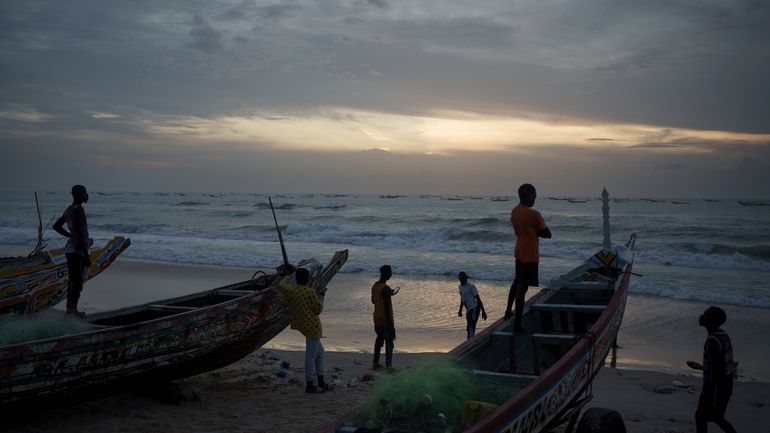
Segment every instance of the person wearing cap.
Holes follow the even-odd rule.
[[[695,416],[697,433],[707,433],[707,422],[715,422],[724,432],[732,433],[736,431],[730,423],[724,417],[733,390],[733,380],[737,373],[737,363],[733,358],[733,349],[731,340],[727,333],[720,328],[726,321],[726,312],[720,308],[711,306],[699,317],[699,325],[706,328],[708,336],[704,345],[703,364],[692,361],[687,361],[687,365],[694,369],[703,371],[703,386]]]
[[[322,312],[326,289],[325,288],[318,292],[311,286],[309,269],[299,267],[294,271],[295,284],[291,283],[291,275],[285,275],[279,284],[279,289],[285,298],[289,308],[291,318],[290,327],[300,332],[306,339],[305,361],[306,393],[322,393],[332,390],[333,386],[324,381],[324,359],[325,351],[321,340],[323,333],[320,316]],[[314,383],[317,378],[317,387]],[[288,270],[289,266],[283,269]]]
[[[460,300],[460,304],[458,314],[459,318],[463,316],[463,307],[466,307],[467,339],[472,338],[475,334],[476,325],[480,314],[485,322],[487,319],[487,314],[477,289],[475,285],[468,282],[469,276],[464,272],[459,272],[457,277],[460,282],[459,288]]]

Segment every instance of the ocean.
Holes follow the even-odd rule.
[[[459,303],[456,274],[461,271],[468,273],[482,296],[491,322],[479,322],[478,330],[502,316],[513,273],[514,235],[509,222],[509,210],[518,203],[515,197],[413,195],[271,194],[290,262],[313,257],[325,262],[336,250],[349,249],[349,260],[330,284],[322,318],[326,350],[371,352],[373,339],[370,290],[382,264],[390,264],[395,272],[390,286],[402,288],[393,300],[398,336],[396,352],[449,351],[465,338],[465,320],[456,316]],[[728,313],[727,328],[733,340],[742,375],[769,380],[764,367],[770,362],[770,347],[759,343],[770,338],[770,205],[743,205],[737,200],[671,199],[610,197],[610,216],[612,243],[624,244],[632,233],[637,233],[636,253],[628,305],[619,336],[621,366],[687,373],[685,359],[699,359],[705,332],[697,324],[697,317],[707,305],[721,305]],[[134,305],[208,289],[250,277],[255,269],[271,269],[283,262],[267,194],[119,193],[92,191],[85,207],[91,236],[97,246],[116,235],[131,237],[132,243],[113,266],[87,285],[79,307],[87,313]],[[553,239],[541,240],[540,286],[544,286],[602,247],[602,203],[597,197],[539,197],[535,205],[553,232]],[[37,216],[32,192],[0,192],[0,247],[15,254],[33,249],[37,234]],[[49,247],[63,246],[64,240],[49,227],[72,200],[68,192],[38,192]],[[295,331],[287,329],[266,345],[270,348],[304,350],[304,339]],[[41,320],[57,322],[55,310]],[[145,267],[147,262],[169,265],[164,267]]]
[[[351,256],[342,273],[375,273],[381,264],[391,264],[396,276],[449,278],[464,270],[476,281],[508,285],[513,275],[512,254],[515,237],[509,223],[509,209],[517,203],[516,197],[412,195],[394,196],[331,194],[272,194],[272,199],[291,262],[306,257],[329,257],[333,251],[348,248]],[[708,303],[770,308],[770,205],[744,206],[737,200],[610,198],[612,242],[624,243],[633,231],[638,235],[635,271],[644,276],[632,278],[631,294]],[[139,193],[116,193],[92,191],[86,207],[91,235],[97,245],[116,235],[131,237],[132,245],[122,256],[153,261],[263,268],[272,268],[282,261],[267,194]],[[541,285],[568,270],[602,246],[601,200],[597,197],[539,197],[535,205],[551,229],[554,238],[541,241]],[[36,240],[37,216],[32,192],[0,192],[0,244],[32,247]],[[68,192],[38,192],[49,246],[62,246],[65,240],[49,227],[72,200]]]

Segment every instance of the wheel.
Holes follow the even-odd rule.
[[[575,433],[626,433],[626,429],[621,415],[616,411],[604,408],[594,407],[585,411],[581,418]]]

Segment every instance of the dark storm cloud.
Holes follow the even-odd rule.
[[[3,58],[2,89],[7,102],[28,103],[34,107],[55,100],[68,107],[90,109],[94,101],[171,114],[215,115],[244,107],[341,105],[388,111],[409,105],[413,111],[447,109],[505,113],[530,111],[606,121],[751,132],[770,132],[769,87],[765,81],[770,72],[768,5],[763,2],[710,3],[683,1],[624,2],[597,0],[555,3],[546,9],[542,2],[490,3],[483,9],[461,2],[432,5],[382,1],[354,2],[183,2],[159,4],[155,2],[5,2],[0,29]]]
[[[35,161],[35,155],[100,154],[102,162],[133,161],[125,170],[156,170],[156,181],[172,177],[167,170],[190,176],[194,157],[206,159],[212,152],[232,162],[235,150],[245,146],[210,143],[212,150],[195,147],[176,154],[185,138],[155,137],[147,125],[187,115],[206,120],[269,111],[263,117],[277,121],[313,116],[328,107],[343,107],[377,113],[427,114],[448,110],[498,116],[580,119],[587,122],[650,125],[661,132],[631,143],[605,134],[585,141],[585,146],[618,146],[622,151],[602,156],[589,149],[572,147],[562,154],[618,165],[617,176],[624,175],[623,167],[639,167],[638,180],[657,166],[682,163],[664,152],[695,150],[703,153],[674,171],[683,176],[717,172],[720,160],[730,162],[718,173],[737,177],[742,169],[751,174],[756,189],[770,160],[766,145],[726,139],[722,141],[670,134],[678,128],[770,134],[770,50],[769,2],[760,1],[715,2],[690,0],[615,0],[486,2],[482,4],[461,1],[423,2],[375,0],[258,2],[254,1],[68,1],[4,0],[0,6],[0,144],[5,161],[24,161],[59,174],[57,160]],[[398,159],[404,167],[404,187],[419,180],[438,189],[445,181],[410,174],[427,172],[416,164],[432,165],[430,173],[451,172],[458,167],[448,158]],[[529,155],[549,169],[540,172],[570,171],[570,159],[554,158],[553,149],[532,148]],[[510,170],[476,153],[473,160],[491,166],[484,174]],[[327,120],[356,121],[354,114],[327,113]],[[346,157],[348,162],[372,168],[367,160]],[[7,168],[24,178],[23,163]],[[510,180],[495,173],[495,183]],[[272,143],[249,143],[260,149]],[[270,154],[276,164],[284,158]]]
[[[222,47],[221,41],[222,37],[222,33],[211,27],[212,26],[197,14],[193,16],[192,28],[189,32],[193,39],[191,46],[204,52],[209,53],[220,50]]]

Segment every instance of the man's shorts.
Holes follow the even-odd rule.
[[[537,262],[522,262],[516,259],[515,266],[515,278],[517,282],[517,285],[538,286],[538,275],[539,271]]]
[[[378,338],[382,338],[387,341],[395,340],[396,336],[395,327],[386,325],[375,325],[375,331]]]

